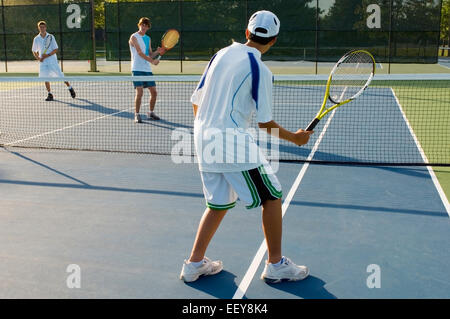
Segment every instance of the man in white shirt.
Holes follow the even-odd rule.
[[[139,20],[138,25],[139,30],[131,35],[129,41],[131,56],[131,69],[133,76],[153,76],[152,69],[150,64],[158,65],[160,60],[156,58],[159,54],[165,53],[165,49],[159,48],[153,53],[151,46],[151,38],[145,34],[151,27],[150,18],[144,17]],[[150,111],[148,114],[149,119],[157,120],[161,119],[154,113],[157,95],[156,84],[154,81],[134,81],[134,86],[136,91],[135,98],[135,123],[141,123],[142,121],[139,113],[140,111],[141,104],[144,88],[148,88],[150,95],[149,107]]]
[[[36,24],[40,33],[33,39],[32,52],[36,60],[40,61],[39,68],[39,77],[65,77],[59,66],[56,54],[58,51],[58,46],[55,37],[51,34],[47,33],[47,26],[45,21],[40,21]],[[53,101],[54,99],[49,82],[45,82],[45,84],[48,94],[46,101]],[[64,82],[68,88],[72,98],[76,98],[76,94],[69,82]]]
[[[262,206],[262,222],[268,250],[268,258],[261,278],[267,282],[274,283],[284,280],[303,280],[309,273],[307,266],[298,266],[281,254],[282,225],[281,186],[270,165],[261,153],[248,129],[254,113],[259,127],[274,135],[298,145],[305,145],[312,133],[300,129],[296,132],[288,131],[272,120],[272,73],[261,60],[261,55],[268,51],[275,43],[279,31],[280,23],[276,15],[268,11],[258,11],[251,16],[246,32],[246,44],[235,43],[219,51],[208,64],[198,85],[191,98],[195,113],[194,138],[205,199],[207,207],[201,220],[189,259],[184,262],[180,276],[185,282],[196,281],[201,275],[214,275],[223,269],[222,261],[212,261],[204,256],[208,245],[228,209],[233,208],[238,198],[246,204],[248,209]],[[216,142],[215,151],[211,152],[211,141]]]

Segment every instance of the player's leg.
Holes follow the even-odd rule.
[[[259,167],[260,172],[268,191],[276,198],[269,198],[262,202],[262,226],[267,245],[268,257],[261,278],[268,283],[277,283],[283,280],[295,281],[305,279],[309,274],[309,269],[305,266],[300,266],[295,264],[288,258],[282,255],[282,215],[281,188],[277,179],[273,172],[270,172],[270,167],[265,165],[266,169]],[[277,189],[280,193],[276,193]]]
[[[76,94],[73,88],[70,84],[70,83],[66,81],[65,83],[64,81],[65,84],[68,88],[72,98],[75,98],[76,96]]]
[[[262,226],[267,246],[268,258],[261,278],[268,282],[275,283],[284,279],[291,280],[300,280],[306,278],[308,271],[307,267],[296,265],[287,258],[282,256],[282,210],[281,201],[282,193],[281,186],[276,176],[269,165],[262,165],[254,169],[237,173],[226,173],[227,180],[232,184],[240,199],[247,204],[248,209],[254,208],[262,206]]]
[[[52,92],[51,94],[51,89],[50,82],[45,82],[45,86],[48,93],[46,100],[47,101],[53,101],[54,99]]]
[[[236,193],[232,189],[224,177],[222,173],[213,173],[201,172],[201,176],[203,185],[203,189],[207,207],[203,215],[199,224],[191,253],[189,259],[184,262],[180,276],[180,278],[186,282],[191,282],[196,280],[203,275],[212,275],[216,274],[222,270],[224,266],[220,260],[212,261],[205,256],[206,251],[209,244],[225,215],[228,210],[235,206],[237,197]]]
[[[150,96],[149,107],[150,111],[148,115],[149,118],[155,120],[159,120],[160,118],[156,115],[154,111],[156,103],[158,93],[156,87],[157,86],[151,86],[147,89],[149,89]]]
[[[141,123],[141,119],[139,114],[142,100],[143,92],[143,86],[136,86],[135,89],[135,123]]]
[[[204,257],[208,246],[211,240],[214,235],[227,211],[228,210],[214,210],[208,207],[205,211],[203,215],[199,224],[196,236],[189,260],[191,262],[197,262],[202,261]]]
[[[199,224],[196,236],[189,259],[184,262],[180,276],[180,278],[186,282],[191,282],[196,280],[201,276],[218,274],[223,269],[223,265],[221,261],[211,261],[209,258],[205,257],[205,253],[209,244],[220,224],[227,211],[228,210],[215,210],[208,207],[204,213]]]
[[[273,264],[277,263],[281,260],[282,256],[281,250],[282,240],[282,212],[281,199],[274,200],[267,200],[263,203],[262,208],[262,226],[267,245],[268,253],[268,262]]]

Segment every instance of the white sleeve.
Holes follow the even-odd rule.
[[[51,44],[49,49],[48,52],[48,53],[53,51],[54,50],[59,48],[58,46],[55,38],[54,35],[50,35],[52,36],[52,44]]]
[[[271,73],[261,67],[261,74],[259,84],[258,93],[257,112],[256,119],[258,123],[264,123],[268,122],[272,120],[272,101],[273,95],[272,91],[273,87],[273,77]]]
[[[33,40],[32,48],[32,52],[37,52],[39,51],[39,47],[37,43],[37,39],[35,37]]]
[[[191,103],[196,105],[199,106],[202,99],[202,90],[205,83],[206,78],[210,65],[215,57],[215,54],[205,68],[201,78],[196,88],[191,97]]]

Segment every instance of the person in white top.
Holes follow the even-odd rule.
[[[190,256],[183,264],[180,278],[186,282],[196,281],[201,275],[214,275],[223,269],[222,261],[212,261],[205,256],[206,249],[228,209],[233,208],[238,198],[252,208],[262,206],[262,222],[268,250],[268,258],[261,278],[267,282],[275,283],[284,280],[303,280],[309,273],[307,266],[298,266],[281,254],[282,230],[282,210],[281,201],[282,193],[280,184],[270,165],[259,150],[248,128],[254,113],[259,127],[274,135],[298,145],[305,145],[313,132],[300,129],[294,133],[286,130],[272,119],[272,85],[273,75],[261,60],[261,56],[275,44],[281,23],[274,13],[267,11],[258,11],[251,16],[246,32],[246,44],[235,43],[219,51],[211,60],[205,70],[197,87],[191,97],[195,115],[194,128],[194,140],[204,192],[207,207],[200,222]],[[214,152],[211,151],[211,145],[215,143]]]
[[[37,26],[40,33],[33,39],[32,52],[35,58],[35,59],[39,61],[39,77],[65,77],[59,66],[56,54],[58,51],[58,46],[55,37],[51,34],[47,33],[47,25],[45,21],[38,21]],[[45,82],[45,84],[48,94],[46,101],[53,101],[54,99],[49,82]],[[70,83],[66,81],[65,83],[69,90],[71,97],[75,99],[76,94]]]
[[[129,41],[131,56],[131,69],[133,76],[153,76],[151,64],[158,65],[160,60],[155,58],[160,54],[164,54],[166,50],[162,48],[158,47],[154,53],[152,50],[150,37],[145,34],[151,27],[150,19],[146,17],[142,17],[138,23],[139,30],[131,35]],[[149,107],[150,111],[148,114],[149,119],[157,120],[161,119],[154,113],[157,95],[156,84],[154,81],[134,81],[134,86],[136,91],[135,98],[135,123],[141,123],[142,121],[139,113],[140,111],[141,104],[144,88],[148,88],[150,95]]]

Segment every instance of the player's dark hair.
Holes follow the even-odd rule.
[[[264,45],[268,44],[271,41],[278,36],[266,37],[261,37],[256,35],[252,33],[250,33],[249,36],[249,40]],[[255,30],[256,32],[267,33],[267,30],[262,28],[256,28]]]

